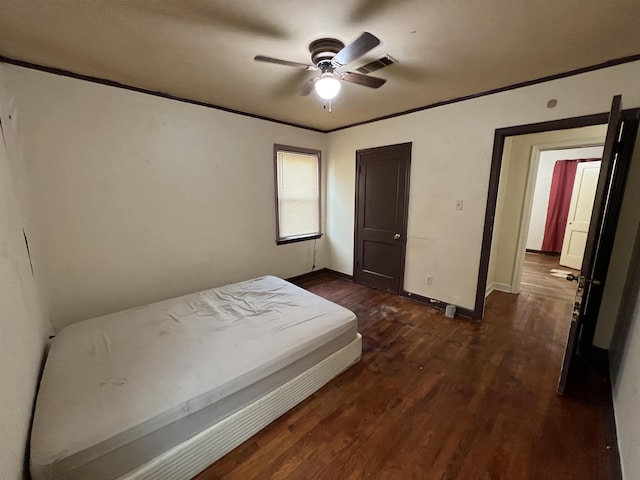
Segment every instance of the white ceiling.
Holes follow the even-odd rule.
[[[0,55],[45,66],[49,66],[323,130],[327,130],[439,102],[548,76],[640,53],[640,1],[636,0],[387,0],[270,0],[217,1],[213,0],[0,0]],[[380,38],[383,43],[351,67],[355,67],[388,53],[400,62],[373,74],[389,80],[378,90],[345,83],[330,114],[316,95],[299,96],[299,88],[315,73],[252,61],[256,54],[309,63],[308,43],[320,37],[333,37],[348,43],[367,30]]]

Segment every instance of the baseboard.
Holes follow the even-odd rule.
[[[304,280],[315,277],[322,274],[327,273],[327,269],[326,268],[322,268],[320,269],[311,271],[306,273],[291,277],[285,279],[285,280],[295,284]]]
[[[525,251],[528,253],[541,254],[543,255],[554,256],[558,257],[562,254],[559,252],[554,252],[546,251],[531,249],[526,249]]]
[[[492,283],[488,285],[485,291],[485,300],[495,289],[495,283],[492,282]]]
[[[341,272],[327,268],[326,267],[326,272],[334,275],[346,280],[353,282],[355,280],[354,279],[353,275],[351,275]]]
[[[402,291],[401,296],[411,299],[417,302],[431,307],[440,310],[444,311],[448,303],[440,300],[424,296],[414,293],[406,291]],[[457,306],[456,307],[456,312],[455,317],[473,320],[479,320],[473,310]]]
[[[290,282],[295,284],[299,282],[313,278],[320,275],[332,275],[353,282],[353,276],[327,268],[322,268],[317,270],[316,270],[292,277],[285,279]]]
[[[513,290],[512,285],[498,282],[494,282],[492,285],[494,291],[498,291],[508,293],[513,293]]]

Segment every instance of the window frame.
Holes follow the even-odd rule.
[[[274,144],[273,149],[274,181],[275,215],[276,237],[276,244],[280,245],[309,240],[317,239],[322,237],[322,201],[323,197],[322,192],[322,155],[320,150],[306,148],[279,144]],[[295,153],[299,153],[317,156],[318,178],[318,232],[285,237],[280,236],[280,220],[278,186],[278,152]]]

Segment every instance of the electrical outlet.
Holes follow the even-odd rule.
[[[426,284],[428,285],[432,285],[433,281],[433,276],[431,275],[427,275],[425,281]]]
[[[463,210],[463,200],[457,200],[456,203],[456,210]]]

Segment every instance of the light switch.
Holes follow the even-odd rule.
[[[463,210],[463,200],[457,200],[456,203],[456,210]]]

